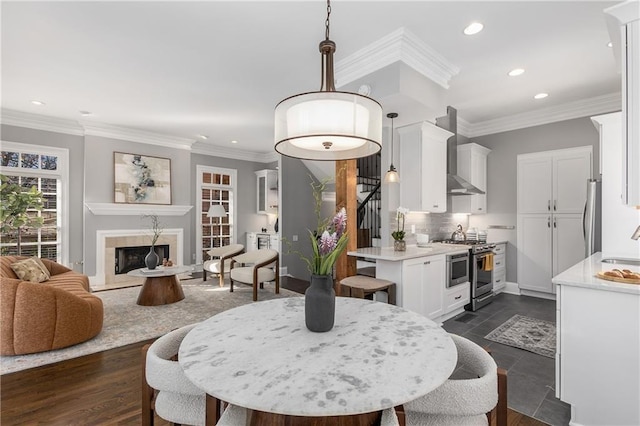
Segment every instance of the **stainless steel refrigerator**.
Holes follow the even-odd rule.
[[[587,197],[584,210],[583,219],[583,233],[585,240],[585,257],[589,257],[596,252],[601,251],[601,204],[602,184],[601,180],[589,179],[587,182]]]

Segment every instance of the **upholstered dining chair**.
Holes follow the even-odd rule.
[[[180,344],[189,331],[195,327],[197,323],[176,329],[161,337],[149,345],[145,345],[142,349],[142,426],[153,426],[155,414],[164,419],[174,424],[205,425],[206,419],[206,396],[204,392],[188,380],[177,360],[178,351]],[[244,425],[246,421],[246,408],[228,405],[215,424],[226,426]]]
[[[259,250],[250,251],[232,258],[230,269],[230,291],[233,292],[234,282],[238,282],[248,284],[253,286],[253,301],[257,301],[258,285],[264,289],[263,282],[268,282],[275,281],[275,293],[279,295],[279,255],[278,251],[271,249],[257,249]]]
[[[218,247],[211,249],[206,253],[210,256],[210,260],[205,261],[203,265],[203,280],[206,281],[208,272],[218,275],[220,288],[224,286],[224,279],[225,269],[227,272],[230,268],[231,258],[242,253],[245,247],[241,244],[231,244],[226,246]]]
[[[490,425],[492,420],[492,416],[496,414],[496,426],[506,426],[507,422],[506,381],[506,371],[499,369],[490,354],[478,345],[463,337],[451,334],[457,349],[459,363],[463,366],[463,371],[472,378],[455,379],[451,377],[442,385],[426,395],[408,403],[404,404],[406,426],[428,426],[432,425],[445,426]]]

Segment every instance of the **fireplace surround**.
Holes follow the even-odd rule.
[[[132,279],[125,274],[116,274],[115,271],[116,248],[145,246],[149,246],[150,240],[149,230],[145,229],[128,229],[124,230],[98,230],[96,233],[96,275],[90,278],[92,287],[100,287],[114,284],[125,283]],[[171,258],[176,266],[183,265],[184,245],[184,230],[179,229],[164,229],[156,244],[157,246],[168,245]]]

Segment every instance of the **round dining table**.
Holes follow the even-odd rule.
[[[305,328],[304,297],[292,297],[252,303],[222,312],[202,322],[189,332],[180,345],[178,360],[187,377],[211,397],[252,410],[289,416],[310,417],[348,416],[376,412],[403,404],[426,394],[441,385],[453,373],[457,360],[456,348],[448,333],[437,324],[424,316],[397,306],[365,299],[336,297],[335,326],[329,332],[315,333]]]

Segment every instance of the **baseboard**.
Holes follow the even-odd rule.
[[[517,283],[511,282],[505,282],[505,286],[502,290],[502,292],[509,294],[517,295],[521,295],[521,292],[519,287]]]
[[[546,299],[551,300],[556,300],[556,296],[555,294],[540,292],[522,289],[520,291],[520,295],[534,297]]]

